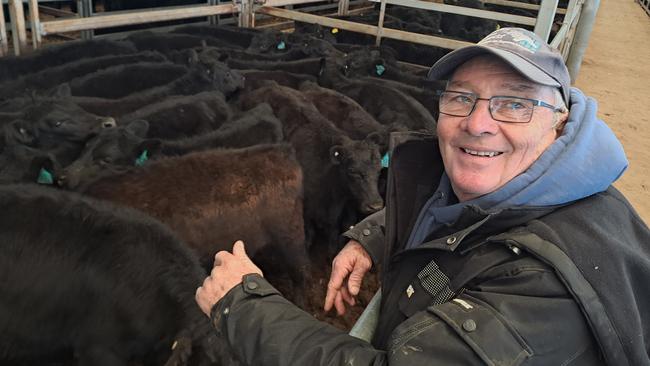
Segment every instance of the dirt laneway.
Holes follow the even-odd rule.
[[[650,60],[650,48],[647,47],[650,40],[650,18],[640,6],[632,0],[601,0],[595,24],[576,84],[581,89],[588,95],[594,97],[599,103],[599,117],[606,121],[622,142],[630,163],[629,168],[615,185],[632,203],[646,223],[650,223],[650,160],[647,155],[650,144],[650,110],[647,106],[647,97],[650,93],[650,68],[647,64]]]

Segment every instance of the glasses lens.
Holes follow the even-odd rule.
[[[455,92],[443,92],[440,94],[439,109],[440,113],[456,116],[466,116],[470,114],[476,102],[475,97],[470,94]]]
[[[523,123],[529,122],[532,116],[534,107],[534,103],[532,100],[510,97],[493,97],[490,101],[490,110],[494,119],[506,122]]]

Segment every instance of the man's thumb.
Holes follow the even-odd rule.
[[[234,256],[239,257],[243,257],[248,258],[243,241],[239,240],[234,243],[232,252]]]
[[[356,266],[350,274],[348,281],[348,290],[350,294],[354,296],[358,295],[364,276],[366,271]]]

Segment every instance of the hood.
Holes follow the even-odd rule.
[[[499,190],[467,203],[474,204],[489,210],[508,207],[529,206],[548,206],[564,204],[604,191],[623,174],[628,164],[622,145],[609,127],[597,117],[597,103],[593,98],[587,97],[577,88],[572,87],[570,113],[562,134],[526,171],[513,179]]]

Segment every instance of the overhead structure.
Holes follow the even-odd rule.
[[[508,0],[481,0],[487,4],[537,11],[537,17],[515,15],[497,11],[469,8],[420,0],[368,0],[381,4],[378,25],[365,24],[288,9],[298,4],[332,2],[332,0],[235,0],[224,4],[217,0],[207,0],[205,5],[162,8],[122,12],[93,13],[90,0],[78,0],[79,18],[43,21],[39,17],[38,0],[2,0],[9,1],[14,53],[18,54],[27,48],[25,17],[19,4],[29,2],[30,26],[32,30],[32,45],[34,49],[41,46],[41,37],[49,34],[78,31],[82,31],[82,38],[92,38],[95,29],[200,17],[207,17],[210,24],[217,24],[220,15],[232,14],[240,27],[255,27],[256,16],[264,15],[322,25],[375,36],[377,45],[387,38],[449,49],[455,49],[470,44],[470,42],[398,30],[384,27],[384,20],[387,4],[487,19],[532,27],[541,38],[549,40],[556,14],[564,14],[563,24],[549,43],[561,51],[566,61],[573,79],[576,78],[593,25],[600,0],[570,0],[566,9],[558,8],[558,0],[542,0],[540,5]],[[0,56],[7,53],[7,38],[4,22],[0,22]],[[337,0],[337,14],[341,16],[350,14],[350,0]]]

